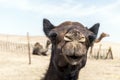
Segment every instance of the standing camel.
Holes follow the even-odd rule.
[[[85,66],[87,59],[87,55],[88,49],[91,45],[92,43],[95,39],[97,35],[99,27],[99,23],[98,23],[94,25],[89,29],[85,28],[81,23],[77,22],[72,22],[70,21],[64,22],[61,24],[57,26],[54,26],[49,20],[45,19],[43,21],[43,30],[45,34],[51,41],[52,45],[51,56],[49,66],[44,78],[41,80],[76,80],[78,79],[79,71]]]
[[[104,33],[101,33],[99,37],[93,41],[93,42],[90,48],[90,54],[89,52],[91,58],[92,56],[93,58],[93,48],[95,43],[99,43],[103,38],[108,37],[109,37],[109,34],[102,32]]]

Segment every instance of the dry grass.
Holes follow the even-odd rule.
[[[30,65],[28,61],[28,55],[26,54],[22,54],[18,53],[14,54],[16,53],[0,53],[1,54],[0,57],[0,80],[40,80],[40,77],[42,77],[44,72],[45,72],[46,67],[45,69],[45,67],[48,65],[49,57],[37,56],[32,56],[32,64]]]
[[[50,56],[44,57],[46,56],[33,56],[32,54],[32,63],[30,66],[28,63],[28,56],[27,54],[13,53],[0,53],[1,54],[0,57],[0,80],[39,80],[43,77],[49,63],[49,60]],[[120,60],[98,60],[88,59],[87,63],[85,68],[82,69],[80,73],[79,80],[120,80]]]
[[[46,70],[48,66],[49,63],[50,53],[48,57],[42,56],[37,56],[31,55],[32,59],[32,63],[30,66],[28,63],[28,57],[27,53],[23,53],[21,54],[20,52],[16,53],[14,52],[10,53],[6,52],[0,52],[0,80],[39,80],[43,77]],[[82,69],[80,73],[79,80],[120,80],[120,57],[119,48],[120,50],[119,44],[109,43],[102,43],[103,46],[104,44],[103,48],[105,48],[105,46],[111,46],[113,50],[114,59],[112,60],[102,60],[88,59],[85,68]],[[42,37],[31,37],[30,41],[34,43],[36,41],[41,42],[43,45],[45,42],[46,38]],[[14,35],[14,41],[17,41],[21,39],[23,41],[27,40],[25,39],[27,38],[23,37],[22,38],[17,36],[16,38]],[[11,39],[10,35],[9,38],[10,39]],[[0,39],[4,39],[2,38],[0,37]]]
[[[85,68],[84,67],[80,73],[79,80],[120,80],[120,60],[88,60],[88,61]]]

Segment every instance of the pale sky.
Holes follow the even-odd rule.
[[[29,32],[31,36],[32,35],[44,35],[42,28],[43,28],[42,23],[43,18],[46,18],[50,20],[54,25],[58,25],[63,22],[66,21],[74,21],[81,22],[81,23],[89,28],[93,25],[98,22],[101,24],[99,34],[103,32],[110,34],[110,37],[104,39],[105,41],[120,42],[120,0],[0,0],[0,34],[9,34],[22,35],[26,35],[26,32]]]

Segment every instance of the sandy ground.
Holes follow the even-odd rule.
[[[49,62],[50,55],[46,57],[47,56],[36,56],[32,55],[31,58],[32,56],[32,63],[30,66],[28,63],[28,56],[27,54],[23,54],[17,53],[18,54],[12,53],[0,53],[0,80],[39,80],[43,77],[46,70],[48,66]],[[82,69],[79,76],[79,80],[120,80],[120,59],[110,60],[102,60],[88,59],[85,68]]]
[[[40,80],[40,77],[42,77],[45,70],[48,64],[49,58],[50,57],[36,56],[32,56],[31,55],[32,59],[31,58],[32,62],[31,64],[27,64],[29,63],[28,55],[27,54],[23,54],[17,53],[18,54],[10,53],[0,53],[0,80]]]
[[[2,52],[0,50],[0,80],[40,80],[44,75],[48,66],[49,62],[50,55],[48,56],[37,56],[33,55],[31,56],[32,60],[32,64],[31,65],[27,64],[29,63],[28,54],[26,53],[22,53],[16,52],[18,53],[12,52],[14,53]],[[79,80],[120,80],[120,51],[119,53],[120,48],[120,44],[116,43],[108,43],[104,42],[106,43],[100,43],[94,46],[99,47],[99,45],[103,45],[102,46],[101,48],[105,49],[109,49],[107,48],[112,47],[113,54],[114,58],[113,60],[103,60],[97,59],[99,60],[92,59],[88,59],[87,62],[86,66],[81,70],[79,76]],[[27,44],[27,38],[24,36],[16,36],[0,35],[0,40],[16,42],[26,42]],[[44,45],[47,39],[48,38],[43,37],[39,37],[37,36],[35,37],[30,37],[30,43],[40,42]]]

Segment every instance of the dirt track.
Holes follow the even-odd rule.
[[[0,80],[40,80],[41,77],[43,77],[48,65],[49,61],[49,55],[48,57],[38,56],[33,56],[32,54],[32,63],[30,66],[28,63],[28,56],[27,54],[13,53],[0,53]],[[87,63],[85,68],[82,69],[80,73],[79,80],[120,80],[120,60],[96,60],[88,59]]]

